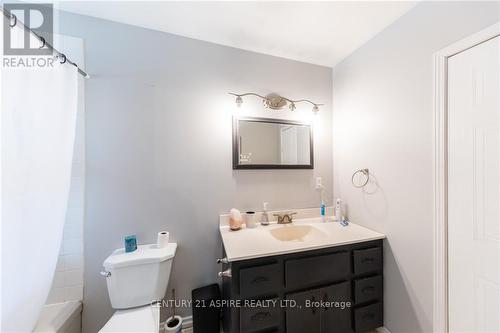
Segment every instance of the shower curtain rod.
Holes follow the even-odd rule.
[[[68,63],[76,67],[78,71],[84,78],[89,79],[90,75],[83,70],[75,63],[66,57],[66,55],[54,48],[51,44],[46,41],[44,37],[40,36],[22,22],[17,19],[16,15],[12,14],[8,11],[3,8],[3,6],[0,6],[0,9],[5,17],[11,21],[13,20],[13,24],[10,24],[12,22],[9,22],[9,25],[12,28],[18,24],[25,30],[27,30],[39,41],[43,44],[42,47],[46,47],[56,53],[56,57],[61,59],[61,64]]]

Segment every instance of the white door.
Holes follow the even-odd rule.
[[[499,213],[500,199],[500,85],[500,37],[497,37],[449,58],[448,72],[448,196],[448,291],[449,313],[449,332],[475,332],[479,333],[500,332],[500,217]]]

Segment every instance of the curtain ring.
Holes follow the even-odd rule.
[[[42,45],[39,47],[40,49],[45,47],[46,43],[46,41],[44,37],[40,36],[39,35],[40,41],[41,43],[42,41]]]
[[[61,53],[60,52],[59,57],[63,60],[59,62],[61,63],[59,64],[63,64],[66,63],[67,59],[65,55]]]
[[[16,26],[17,22],[17,16],[13,14],[11,14],[9,26],[12,28],[12,27]],[[12,19],[14,20],[12,24]]]

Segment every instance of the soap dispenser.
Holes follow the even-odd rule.
[[[261,216],[260,221],[261,225],[269,225],[268,207],[268,202],[263,202],[263,212]]]

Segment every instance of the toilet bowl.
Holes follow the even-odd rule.
[[[147,305],[141,307],[116,311],[113,315],[99,332],[106,333],[116,332],[114,333],[128,332],[135,333],[139,332],[144,333],[159,333],[160,315],[159,307]]]
[[[175,255],[177,244],[170,243],[163,247],[159,247],[155,244],[141,245],[134,252],[126,253],[124,248],[116,250],[104,261],[103,265],[105,270],[101,273],[105,278],[112,307],[117,310],[105,325],[99,332],[134,332],[155,333],[159,332],[160,311],[156,302],[163,299],[167,288],[173,259]]]

